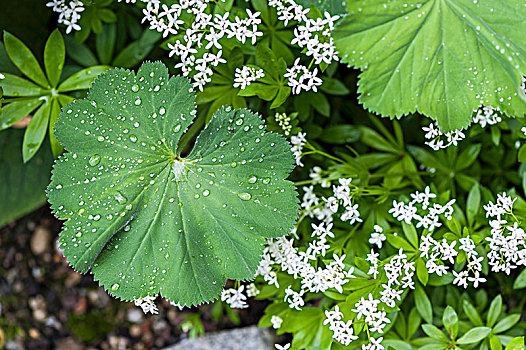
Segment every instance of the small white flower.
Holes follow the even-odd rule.
[[[280,328],[283,321],[283,319],[282,319],[278,316],[273,315],[271,318],[270,323],[271,321],[272,326],[274,329],[278,329]]]

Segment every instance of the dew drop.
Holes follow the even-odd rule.
[[[251,184],[253,184],[257,182],[257,178],[256,176],[252,176],[248,178],[247,182]]]
[[[271,180],[271,179],[267,177],[268,178],[265,178],[262,180],[264,184],[269,184]]]
[[[99,136],[98,135],[97,140],[100,142],[104,141],[104,137],[103,136]]]
[[[116,283],[112,285],[111,288],[112,291],[117,291],[119,289],[120,285]]]
[[[137,136],[136,136],[132,134],[130,134],[129,139],[131,142],[135,143],[137,140]]]
[[[232,168],[234,168],[238,165],[237,164],[236,162],[232,162],[231,165]]]
[[[159,112],[160,115],[164,115],[166,113],[166,109],[163,107],[161,107],[159,111]]]
[[[247,201],[251,199],[251,195],[248,193],[238,193],[237,196],[243,200]]]
[[[133,92],[137,92],[139,90],[139,86],[136,84],[134,85],[133,85],[131,89],[132,89]]]
[[[138,105],[137,106],[141,104],[142,102],[140,98],[137,98],[134,103],[136,104],[134,105]]]
[[[179,124],[175,126],[174,125],[173,132],[179,132],[181,128],[181,125]]]
[[[90,166],[95,166],[99,164],[101,159],[100,155],[96,154],[92,155],[88,161],[88,162]]]
[[[122,204],[126,202],[126,198],[118,191],[114,193],[114,199],[117,200],[118,203]]]
[[[239,118],[241,119],[237,119],[235,123],[235,124],[239,126],[243,124],[243,119]]]
[[[205,190],[203,193],[204,198],[205,197],[209,196],[210,192],[209,190]]]

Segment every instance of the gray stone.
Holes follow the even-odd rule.
[[[250,327],[230,330],[213,333],[194,339],[185,339],[178,343],[162,350],[248,350],[270,350],[274,349],[273,335],[267,329],[259,328],[255,325]]]
[[[49,246],[52,238],[52,234],[50,230],[46,228],[41,226],[37,226],[31,238],[30,243],[30,247],[32,251],[35,255],[40,255],[49,250]]]

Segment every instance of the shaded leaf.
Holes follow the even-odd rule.
[[[335,42],[343,61],[363,70],[359,84],[360,100],[366,108],[382,115],[393,118],[417,111],[436,120],[443,131],[463,128],[470,124],[473,110],[481,104],[498,108],[509,116],[523,116],[526,112],[525,93],[520,89],[522,76],[526,73],[526,38],[521,27],[526,17],[526,8],[522,0],[489,3],[481,1],[465,0],[446,1],[438,0],[381,2],[357,0],[347,0],[347,6],[350,13],[337,24],[334,34]]]

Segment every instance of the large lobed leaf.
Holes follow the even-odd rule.
[[[523,0],[490,1],[457,0],[383,1],[347,0],[349,14],[338,24],[334,34],[336,46],[343,57],[342,61],[363,70],[359,84],[360,100],[366,108],[386,116],[397,117],[418,111],[436,120],[443,131],[467,127],[470,123],[473,110],[481,104],[498,107],[509,116],[523,116],[526,112],[525,95],[521,88],[521,79],[526,70],[526,31],[523,24],[526,19],[526,8]]]
[[[64,108],[56,125],[56,135],[68,152],[59,158],[54,166],[48,197],[58,218],[67,220],[60,238],[61,247],[73,267],[83,273],[91,270],[97,280],[115,296],[128,300],[159,293],[168,299],[184,305],[195,305],[218,297],[226,278],[252,279],[259,262],[265,237],[277,237],[288,233],[293,225],[298,209],[296,192],[291,182],[284,180],[292,170],[294,161],[288,142],[278,135],[266,132],[261,118],[247,110],[232,110],[229,106],[217,112],[198,138],[190,154],[185,159],[177,155],[177,143],[195,116],[194,94],[188,79],[181,77],[169,78],[167,68],[161,63],[144,63],[137,73],[121,69],[111,70],[97,78],[86,99],[73,102]]]

